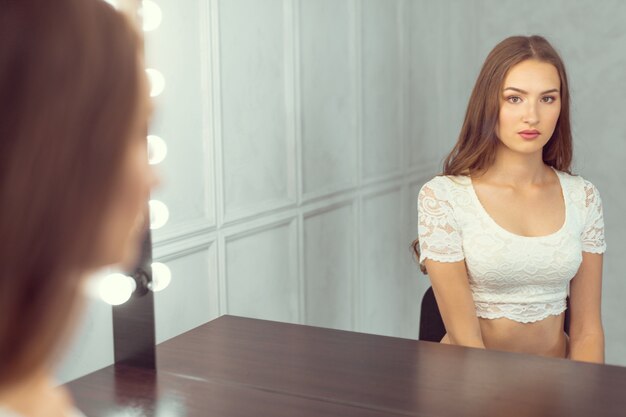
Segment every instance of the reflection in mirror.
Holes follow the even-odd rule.
[[[573,137],[573,172],[591,181],[602,196],[607,251],[602,268],[602,315],[608,364],[626,365],[626,333],[620,319],[624,316],[622,272],[614,254],[626,250],[620,209],[626,206],[619,179],[625,177],[623,130],[614,113],[621,104],[626,31],[618,17],[626,13],[625,5],[598,6],[592,2],[542,2],[534,0],[516,4],[521,15],[534,15],[533,19],[510,19],[507,3],[388,0],[232,0],[192,1],[183,6],[173,0],[154,0],[161,12],[161,25],[145,34],[146,67],[158,69],[167,85],[153,100],[157,109],[148,133],[165,139],[168,156],[159,165],[165,184],[151,197],[168,205],[168,224],[152,231],[154,260],[168,265],[173,277],[166,291],[155,293],[157,343],[164,341],[224,314],[228,314],[418,339],[421,297],[432,284],[415,262],[407,245],[417,237],[417,197],[424,184],[442,171],[443,161],[459,137],[471,92],[487,54],[500,41],[514,34],[541,34],[552,42],[567,65],[571,96],[571,118]],[[520,234],[533,230],[515,227],[496,215],[477,181],[477,198],[500,226]],[[581,22],[582,26],[554,25],[555,20]],[[107,320],[104,313],[92,320]]]
[[[495,6],[487,12],[476,5],[452,6],[447,2],[363,1],[352,2],[296,1],[213,1],[210,6],[182,11],[170,19],[168,1],[160,2],[164,16],[162,27],[145,38],[149,65],[160,66],[174,87],[156,99],[159,107],[153,130],[175,138],[163,168],[167,183],[156,197],[169,201],[171,223],[154,233],[155,255],[170,262],[174,276],[183,277],[156,298],[158,342],[167,339],[223,314],[230,314],[418,339],[421,297],[432,282],[421,274],[406,246],[417,236],[416,199],[422,186],[437,173],[458,138],[472,88],[489,50],[508,35],[538,32],[553,40],[569,68],[572,97],[572,114],[574,133],[574,172],[592,180],[602,192],[607,229],[615,206],[610,190],[618,176],[608,177],[598,172],[593,158],[615,153],[594,145],[590,138],[611,137],[611,130],[590,132],[590,126],[599,126],[602,114],[587,104],[592,92],[584,87],[600,69],[581,58],[595,48],[574,29],[549,25],[550,17],[566,6],[550,6],[546,18],[511,27],[502,23],[506,8]],[[611,317],[605,315],[607,362],[626,365],[625,338]],[[615,285],[609,256],[604,267],[604,287]],[[603,309],[620,308],[610,295],[603,299]],[[587,7],[570,7],[566,13],[586,15]],[[599,68],[609,69],[609,59],[598,55]],[[467,24],[466,16],[484,24]],[[609,79],[617,84],[618,74]]]

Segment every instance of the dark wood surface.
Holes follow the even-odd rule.
[[[386,416],[626,416],[626,368],[454,346],[228,316],[224,316],[157,346],[157,371],[143,370],[120,365],[106,368],[68,384],[80,408],[89,416],[107,416],[114,412],[134,410],[134,415],[193,416]]]

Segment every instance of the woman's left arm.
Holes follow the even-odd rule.
[[[569,359],[604,364],[604,357],[605,343],[601,315],[602,275],[603,255],[582,251],[583,259],[580,268],[570,284],[570,340]]]

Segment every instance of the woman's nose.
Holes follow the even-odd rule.
[[[528,104],[526,107],[525,112],[523,117],[523,121],[531,125],[537,124],[539,122],[539,118],[537,110],[536,105],[532,104]]]

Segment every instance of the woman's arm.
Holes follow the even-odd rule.
[[[481,331],[469,285],[466,268],[464,260],[455,262],[438,262],[427,258],[424,262],[427,268],[437,303],[451,344],[480,348],[486,348],[482,339]]]
[[[604,363],[604,333],[601,318],[601,303],[603,255],[582,251],[583,261],[576,275],[570,283],[570,350],[569,359],[589,362]]]

